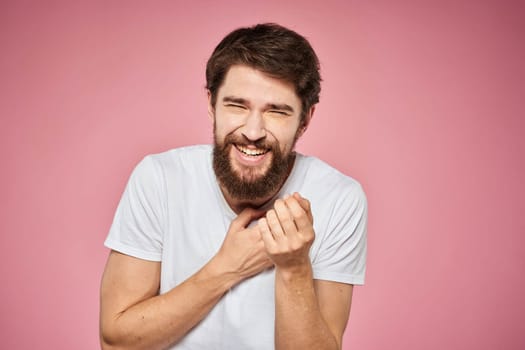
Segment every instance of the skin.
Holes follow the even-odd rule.
[[[261,140],[278,145],[283,155],[291,154],[295,140],[303,134],[313,113],[313,108],[308,114],[304,123],[300,123],[301,102],[294,89],[292,84],[268,76],[254,69],[244,66],[232,66],[229,71],[223,83],[218,92],[215,106],[211,106],[211,97],[208,93],[208,112],[210,119],[214,124],[216,143],[221,144],[225,137],[230,134],[234,134],[249,142],[255,142]],[[230,154],[230,161],[235,172],[242,177],[249,177],[250,171],[262,175],[268,170],[272,157],[271,151],[259,162],[252,164],[242,161],[236,148],[232,147]],[[258,207],[272,198],[279,189],[262,198],[251,199],[248,203],[232,197],[224,186],[220,186],[225,198],[235,212],[239,213],[242,209],[248,206]],[[258,149],[253,145],[247,145],[252,150]]]
[[[101,286],[100,334],[102,349],[162,349],[177,342],[194,326],[203,319],[229,289],[249,277],[257,274],[270,267],[275,266],[275,323],[276,349],[340,349],[351,306],[352,285],[313,279],[312,268],[308,253],[315,236],[310,202],[297,193],[275,201],[272,209],[265,213],[254,209],[269,201],[277,192],[249,201],[238,201],[221,187],[224,196],[231,208],[240,215],[231,223],[222,246],[214,257],[195,274],[165,294],[159,295],[160,277],[160,263],[142,260],[112,251],[108,259]],[[279,146],[284,155],[292,152],[295,140],[303,134],[313,114],[313,107],[308,113],[303,124],[300,119],[301,105],[292,85],[245,66],[233,66],[227,74],[223,85],[219,88],[216,106],[209,105],[209,114],[215,126],[216,139],[219,143],[231,132],[250,142],[264,139]],[[232,146],[230,157],[235,173],[242,175],[258,176],[267,170],[271,161],[271,151],[254,160],[241,154]],[[252,220],[259,220],[257,225],[247,228]],[[247,145],[249,149],[256,150],[255,145]]]

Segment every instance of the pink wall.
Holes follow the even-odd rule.
[[[212,132],[205,112],[204,63],[221,36],[238,26],[273,20],[295,29],[310,38],[321,59],[324,78],[323,95],[312,125],[299,146],[301,152],[317,155],[360,180],[368,193],[370,209],[367,286],[356,288],[350,324],[345,337],[345,349],[525,349],[525,292],[524,137],[525,63],[523,1],[339,1],[295,2],[201,1],[191,5],[175,2],[53,1],[12,1],[0,3],[0,151],[1,161],[0,260],[0,347],[6,349],[94,349],[98,347],[98,287],[107,251],[102,245],[121,191],[134,164],[146,154],[186,144],[210,142]]]

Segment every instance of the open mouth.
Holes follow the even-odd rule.
[[[245,155],[252,157],[262,156],[263,155],[270,151],[270,149],[251,147],[247,147],[247,146],[235,144],[236,149],[238,150]]]

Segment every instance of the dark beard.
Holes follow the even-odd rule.
[[[229,195],[238,200],[248,200],[263,199],[277,192],[287,177],[295,158],[295,153],[291,152],[286,156],[283,155],[278,145],[267,144],[263,142],[256,142],[255,145],[261,148],[269,148],[272,154],[271,165],[264,175],[256,177],[256,168],[246,176],[241,176],[233,170],[230,159],[230,151],[234,144],[247,145],[246,141],[239,140],[232,135],[227,135],[223,144],[219,145],[216,139],[213,151],[213,167],[216,175],[221,185],[225,187]]]

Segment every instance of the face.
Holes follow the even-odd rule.
[[[296,141],[302,134],[307,123],[300,123],[301,103],[292,84],[269,76],[248,66],[237,65],[231,67],[218,91],[215,106],[209,105],[209,113],[214,123],[214,134],[215,142],[213,163],[216,176],[229,195],[238,200],[252,200],[266,198],[276,193],[288,175],[294,160],[293,149]],[[309,120],[312,113],[308,113],[305,120]]]

